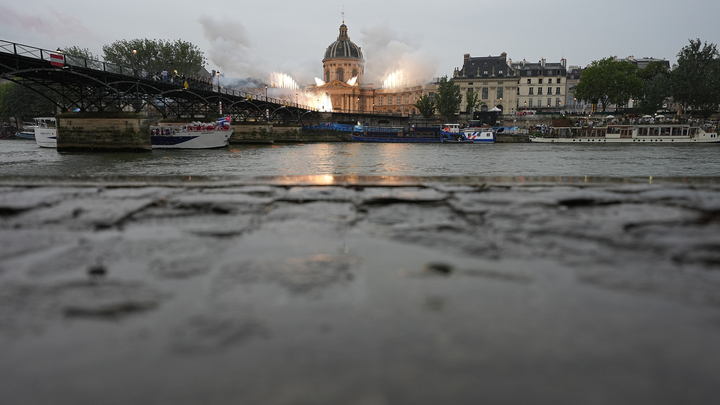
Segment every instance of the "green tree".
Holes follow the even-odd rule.
[[[70,55],[80,57],[87,59],[91,59],[95,60],[97,59],[88,48],[81,48],[77,46],[66,47],[61,49],[64,55]]]
[[[466,94],[467,108],[466,112],[471,113],[480,106],[479,94],[480,93],[475,91],[472,88],[468,90]]]
[[[608,105],[615,104],[620,107],[626,105],[628,101],[642,93],[643,82],[636,74],[638,66],[626,61],[618,61],[613,56],[599,61],[593,61],[590,66],[583,70],[580,80],[574,89],[574,93],[577,98],[596,104],[601,104],[604,113]]]
[[[669,71],[664,62],[650,62],[645,68],[638,70],[637,75],[643,82],[643,89],[640,96],[637,99],[636,108],[644,114],[651,114],[662,108],[671,94],[671,85]]]
[[[435,104],[428,94],[423,94],[418,100],[415,104],[415,106],[419,111],[422,116],[426,119],[431,118],[435,113]]]
[[[0,117],[9,118],[14,119],[16,127],[20,128],[23,121],[31,121],[33,117],[44,116],[54,116],[56,110],[56,106],[51,100],[29,88],[20,84],[13,82],[7,82],[0,85]]]
[[[133,67],[138,70],[145,69],[150,73],[166,70],[170,72],[176,71],[181,75],[196,75],[205,66],[206,60],[202,51],[194,44],[180,40],[172,41],[141,39],[120,40],[108,45],[103,45],[104,59],[109,62],[124,66]]]
[[[455,121],[455,116],[459,111],[462,100],[462,96],[460,86],[454,83],[452,79],[448,80],[447,76],[440,78],[438,92],[435,99],[435,104],[439,115],[449,122]]]
[[[693,40],[678,53],[678,67],[671,73],[672,93],[674,100],[682,105],[685,110],[689,108],[706,118],[718,110],[720,103],[720,64],[719,55],[715,44],[701,43],[700,39]]]
[[[599,61],[594,61],[586,68],[582,70],[581,78],[574,88],[574,94],[577,99],[587,101],[594,105],[603,104],[603,111],[609,102],[607,98],[606,85],[607,78],[606,75],[607,71],[606,67],[612,60],[612,58],[605,58]]]

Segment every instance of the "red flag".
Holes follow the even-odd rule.
[[[59,54],[50,54],[50,62],[52,66],[60,67],[64,67],[64,59],[63,55]]]

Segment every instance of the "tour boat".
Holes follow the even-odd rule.
[[[682,124],[662,124],[624,125],[611,125],[600,127],[567,127],[553,128],[550,134],[543,137],[531,137],[531,142],[550,143],[666,143],[670,144],[679,143],[713,143],[720,142],[720,138],[716,132],[707,132],[701,128]]]
[[[54,117],[40,117],[34,119],[36,124],[35,129],[35,139],[38,146],[48,148],[57,148],[57,136],[56,121]]]
[[[196,122],[179,127],[175,126],[150,126],[151,144],[153,149],[200,149],[221,148],[227,146],[233,131],[229,124],[229,120],[225,121],[222,120],[216,123],[202,123]]]

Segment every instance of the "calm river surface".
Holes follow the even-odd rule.
[[[656,145],[569,145],[533,144],[456,145],[430,144],[425,145],[348,143],[286,144],[262,146],[252,145],[232,145],[228,148],[213,150],[156,150],[150,153],[93,153],[59,152],[53,149],[39,148],[34,141],[20,140],[0,140],[0,177],[17,176],[31,176],[40,178],[118,176],[225,176],[238,177],[253,176],[320,175],[401,176],[536,176],[675,177],[720,176],[720,144]]]

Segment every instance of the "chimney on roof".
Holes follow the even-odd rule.
[[[545,68],[546,64],[546,59],[544,58],[542,58],[540,62],[541,67],[544,68]]]
[[[469,60],[470,56],[470,55],[471,54],[468,53],[464,54],[464,62],[467,62]]]

